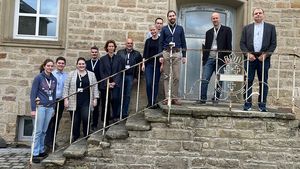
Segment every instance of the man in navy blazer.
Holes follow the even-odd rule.
[[[220,14],[216,12],[212,13],[211,19],[213,24],[213,28],[209,29],[206,33],[205,41],[205,45],[203,48],[203,59],[202,57],[204,67],[203,68],[201,91],[201,100],[196,102],[200,104],[205,104],[207,99],[207,94],[208,84],[212,75],[215,70],[216,72],[216,64],[218,61],[218,68],[219,68],[225,63],[224,58],[224,56],[228,55],[232,52],[228,52],[232,50],[232,33],[231,28],[227,27],[228,26],[221,25]],[[220,92],[217,90],[215,99],[214,97],[212,102],[217,103],[217,101],[220,96]],[[226,51],[228,51],[226,52],[217,52],[217,50]]]
[[[252,100],[251,96],[252,90],[252,86],[256,70],[257,72],[259,83],[259,88],[258,107],[261,112],[267,112],[266,106],[266,102],[268,91],[268,71],[270,67],[270,58],[275,49],[277,45],[276,34],[275,26],[271,24],[264,22],[264,10],[260,8],[255,8],[252,14],[254,19],[254,23],[244,26],[240,42],[240,47],[243,52],[245,57],[249,60],[249,68],[247,71],[247,62],[245,62],[245,69],[248,75],[248,90],[245,94],[245,99],[244,110],[246,111],[251,110],[252,104]]]

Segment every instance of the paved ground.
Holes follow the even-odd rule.
[[[17,169],[28,168],[29,166],[30,153],[30,149],[28,148],[2,148],[4,149],[0,149],[0,168],[3,169]]]

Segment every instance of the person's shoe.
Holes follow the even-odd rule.
[[[41,161],[39,157],[40,156],[33,156],[32,161],[34,163],[40,163]]]
[[[48,154],[45,152],[41,153],[37,156],[40,157],[44,158],[48,157]]]
[[[206,103],[206,101],[204,100],[198,100],[197,99],[196,104],[205,105]]]
[[[218,104],[219,100],[215,98],[213,98],[211,99],[213,104]]]
[[[183,104],[176,99],[173,99],[171,103],[174,105],[178,105],[179,106]]]
[[[168,103],[168,99],[166,99],[162,101],[163,106],[164,105],[167,105]]]
[[[258,108],[259,106],[259,111],[262,112],[267,112],[266,105],[263,103],[259,103]]]
[[[246,111],[250,111],[252,108],[252,103],[246,102],[244,104],[243,110]]]
[[[155,109],[159,108],[158,104],[153,104],[155,105],[149,106],[149,109]]]

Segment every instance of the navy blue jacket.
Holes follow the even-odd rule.
[[[186,57],[186,50],[187,48],[186,43],[184,30],[182,26],[175,24],[172,30],[175,29],[175,31],[173,35],[169,29],[168,25],[164,26],[161,31],[160,34],[160,44],[159,53],[163,51],[163,50],[167,50],[169,47],[169,43],[172,42],[172,38],[174,43],[175,41],[175,47],[173,48],[177,48],[182,50],[182,57]],[[171,24],[170,27],[172,27]]]
[[[56,92],[57,80],[51,72],[50,76],[47,76],[43,70],[42,72],[35,77],[33,81],[32,86],[30,97],[31,109],[32,111],[36,111],[36,105],[35,101],[37,97],[40,99],[40,105],[44,106],[45,107],[53,107],[54,109],[55,105],[54,103],[56,100]],[[50,101],[49,99],[48,90],[51,90],[51,94],[52,100]],[[47,79],[49,83],[51,80],[51,85],[49,89],[49,87],[46,80]]]

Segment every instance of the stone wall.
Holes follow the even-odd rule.
[[[98,168],[121,169],[125,168],[154,169],[182,169],[211,168],[270,169],[275,169],[280,168],[284,169],[299,168],[300,164],[299,156],[300,152],[299,121],[282,118],[267,118],[262,114],[247,114],[236,112],[231,116],[225,113],[212,111],[204,114],[200,111],[197,118],[195,114],[187,116],[178,116],[172,115],[171,120],[171,125],[167,126],[166,123],[151,123],[151,131],[129,131],[129,139],[109,140],[110,148],[102,148],[101,144],[94,146],[89,145],[88,151],[84,157],[80,159],[68,159],[63,168]],[[216,113],[223,117],[218,117],[214,115]]]
[[[135,48],[142,52],[145,34],[156,17],[165,17],[169,5],[167,0],[69,0],[66,22],[66,45],[64,49],[52,49],[35,47],[33,48],[18,46],[0,46],[0,136],[11,142],[15,141],[17,115],[30,115],[29,96],[31,85],[33,78],[38,72],[38,67],[46,57],[54,59],[59,56],[63,56],[67,58],[67,70],[74,69],[75,61],[77,57],[81,56],[88,57],[89,53],[89,48],[93,45],[97,45],[101,50],[101,55],[105,54],[102,48],[106,40],[111,39],[116,39],[119,49],[123,47],[123,43],[127,37],[132,37],[135,41]],[[300,32],[299,26],[300,20],[300,12],[299,1],[295,0],[266,0],[262,1],[254,0],[245,2],[250,8],[260,6],[266,9],[267,20],[276,25],[278,34],[278,47],[277,52],[290,52],[294,53],[294,47],[298,47]],[[281,57],[288,63],[283,63],[284,74],[279,76],[286,78],[290,74],[292,57],[285,55]],[[291,92],[290,88],[285,85],[291,86],[290,79],[284,79],[280,94],[290,98]],[[290,105],[290,100],[284,99],[279,101]],[[251,22],[251,15],[249,15],[248,22]],[[5,0],[0,0],[1,6]],[[276,65],[276,56],[273,61]],[[1,10],[0,19],[3,15]],[[298,48],[296,52],[300,52]],[[0,25],[4,24],[1,21]]]

